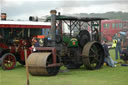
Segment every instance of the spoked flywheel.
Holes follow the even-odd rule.
[[[51,66],[49,67],[50,64],[53,64],[53,60],[52,53],[50,52],[45,52],[41,53],[37,52],[38,53],[34,53],[30,54],[29,58],[28,56],[28,61],[29,73],[33,75],[38,76],[40,75],[41,77],[41,75],[46,76],[51,76],[55,75],[59,72],[60,66]],[[60,62],[58,58],[56,56],[56,62],[59,63]]]
[[[81,30],[78,35],[78,37],[79,45],[83,48],[86,43],[90,41],[90,35],[88,31],[86,30]]]
[[[103,64],[104,60],[104,50],[101,44],[95,41],[91,42],[89,42],[84,46],[82,54],[83,60],[83,62],[86,68],[92,70],[101,68]]]
[[[2,56],[2,58],[1,62],[2,60],[1,65],[4,70],[9,70],[14,69],[16,64],[16,60],[15,56],[11,53],[7,53]]]

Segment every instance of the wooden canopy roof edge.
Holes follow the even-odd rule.
[[[95,17],[81,17],[71,16],[59,15],[61,16],[56,16],[56,19],[59,20],[70,20],[68,21],[72,20],[79,21],[83,21],[87,22],[91,21],[104,20],[109,18],[105,18]],[[47,20],[51,20],[51,17],[47,17]]]

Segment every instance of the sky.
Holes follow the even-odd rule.
[[[28,20],[29,18],[29,16],[39,16],[39,17],[43,16],[50,15],[50,10],[54,9],[58,11],[56,12],[61,12],[61,14],[68,14],[85,13],[103,13],[113,11],[117,12],[121,11],[124,12],[128,12],[128,0],[0,0],[0,12],[7,13],[7,17],[8,19],[12,19],[16,20],[19,19],[24,20]]]

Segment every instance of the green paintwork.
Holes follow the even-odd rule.
[[[77,47],[78,46],[78,42],[77,38],[71,38],[69,43],[69,47]]]
[[[63,36],[63,42],[67,43],[68,47],[77,47],[78,46],[78,42],[77,38],[71,38],[67,36]]]

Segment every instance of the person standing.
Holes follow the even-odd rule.
[[[38,39],[35,37],[33,37],[32,40],[32,45],[29,49],[34,52],[36,51],[36,47],[40,47],[39,44]]]
[[[117,61],[118,58],[118,54],[119,56],[121,52],[121,48],[123,41],[120,36],[120,33],[118,33],[117,36],[116,41],[117,39],[117,43],[115,49],[115,58]],[[121,57],[120,58],[121,60]]]
[[[116,67],[115,63],[112,59],[110,55],[107,43],[107,41],[104,41],[102,42],[105,54],[105,61],[108,65],[112,67]]]

